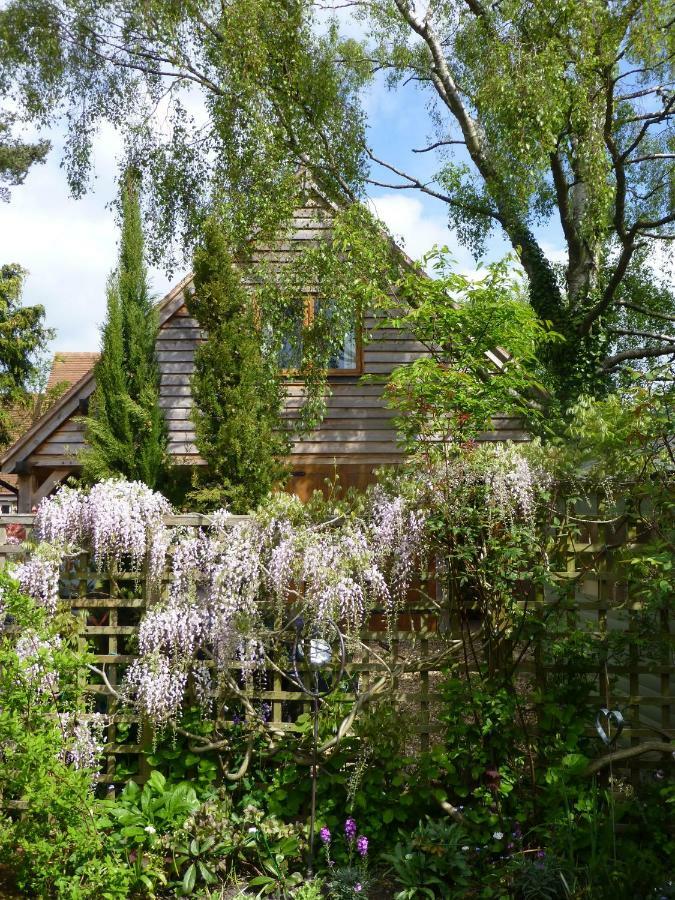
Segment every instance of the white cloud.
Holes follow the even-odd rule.
[[[97,166],[93,189],[83,199],[75,200],[69,196],[64,172],[59,167],[60,147],[59,135],[52,136],[55,145],[45,165],[33,167],[24,185],[13,189],[10,204],[0,204],[0,263],[15,262],[25,267],[30,273],[25,286],[24,301],[27,305],[41,304],[45,307],[47,324],[57,330],[53,350],[97,350],[99,345],[99,326],[105,314],[105,285],[107,276],[116,261],[118,232],[113,211],[106,207],[115,196],[116,159],[121,147],[120,139],[111,128],[105,127],[95,142],[94,155]],[[166,278],[160,273],[152,273],[156,293],[163,293],[167,287]]]
[[[568,253],[562,245],[554,244],[544,240],[540,244],[542,250],[545,256],[550,263],[563,265],[567,263],[568,259]]]
[[[442,246],[447,245],[455,257],[467,257],[466,251],[460,247],[454,234],[449,228],[445,219],[442,215],[430,213],[419,198],[399,193],[388,193],[371,199],[370,203],[374,212],[387,226],[396,240],[412,259],[419,259],[435,245]]]

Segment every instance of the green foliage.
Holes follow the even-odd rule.
[[[297,900],[320,900],[324,895],[322,891],[323,885],[323,881],[320,879],[314,879],[311,881],[307,881],[294,892],[293,897]]]
[[[461,891],[466,890],[470,882],[470,868],[467,861],[468,842],[471,838],[458,824],[445,821],[426,821],[420,823],[410,835],[402,833],[392,852],[383,854],[383,859],[390,863],[398,883],[403,888],[394,895],[397,900],[415,900],[419,898],[454,897],[462,896]]]
[[[169,782],[186,782],[193,786],[199,800],[207,800],[214,793],[219,775],[218,765],[210,755],[193,753],[186,739],[177,735],[163,734],[156,737],[152,752],[147,757],[148,764],[162,772]],[[185,710],[182,720],[183,727],[193,735],[207,736],[213,729],[213,724],[203,718],[203,712],[199,707]]]
[[[532,855],[522,856],[516,860],[513,867],[514,885],[518,896],[525,900],[561,900],[570,895],[565,887],[566,881],[558,860],[544,853],[536,856]]]
[[[626,529],[627,538],[607,558],[621,591],[638,606],[630,615],[635,632],[632,638],[643,659],[657,661],[669,652],[660,630],[661,616],[671,602],[673,586],[673,566],[672,549],[675,538],[675,501],[672,490],[673,428],[675,409],[672,381],[668,367],[659,367],[645,374],[635,373],[623,392],[599,401],[584,397],[575,406],[559,437],[546,451],[557,478],[565,487],[568,513],[574,516],[575,534],[583,539],[595,522],[605,523],[606,529]],[[618,661],[628,653],[629,635],[618,632],[610,635],[608,652],[615,653]],[[624,610],[624,602],[618,601],[616,610]]]
[[[106,800],[102,805],[102,815],[98,822],[100,829],[110,829],[110,840],[126,850],[147,848],[152,849],[159,843],[162,835],[179,829],[199,806],[195,791],[188,783],[168,784],[161,772],[153,771],[142,789],[133,781],[129,782],[119,797]]]
[[[414,271],[407,272],[397,284],[396,294],[405,302],[405,314],[392,320],[391,325],[411,334],[430,350],[429,355],[394,370],[386,388],[388,400],[400,415],[397,423],[409,450],[437,444],[441,440],[460,446],[491,427],[490,419],[497,414],[518,416],[535,427],[543,412],[533,401],[537,395],[541,398],[544,372],[538,360],[542,348],[560,338],[537,319],[509,268],[509,260],[488,267],[481,279],[476,280],[454,273],[446,250],[439,250],[428,255],[424,262],[433,268],[435,277],[430,279]],[[498,363],[493,361],[495,352],[503,355]]]
[[[71,124],[67,171],[72,190],[79,194],[88,186],[92,140],[101,122],[113,117],[126,134],[130,156],[142,169],[153,221],[151,248],[160,259],[178,238],[183,250],[191,250],[213,205],[225,205],[238,239],[275,231],[286,207],[299,162],[326,173],[325,178],[336,192],[341,182],[354,183],[362,173],[362,151],[355,150],[364,131],[352,77],[346,78],[334,59],[335,31],[316,35],[309,3],[269,3],[264,0],[234,0],[224,11],[208,4],[200,6],[154,2],[142,9],[128,2],[108,3],[104,12],[93,5],[48,0],[28,7],[17,2],[3,11],[0,32],[0,87],[12,92],[25,116],[53,120],[66,110]],[[157,70],[169,71],[165,65],[148,64],[155,55],[175,58],[177,75],[189,47],[197,56],[189,82],[204,96],[208,125],[202,130],[180,90],[172,92],[165,110],[167,130],[157,130],[153,110],[167,87]],[[93,28],[104,44],[112,38],[123,54],[132,51],[133,65],[117,67],[107,53],[96,53],[83,35]],[[139,56],[117,40],[119,27],[125,35],[138,35]],[[74,42],[62,41],[61,26],[66,27]],[[312,110],[309,120],[300,110]],[[194,141],[196,128],[202,135]]]
[[[368,900],[368,890],[370,886],[370,881],[361,869],[351,866],[342,866],[331,869],[327,883],[327,888],[330,896],[336,900],[351,900],[357,894],[365,900]]]
[[[399,828],[413,828],[422,816],[436,809],[432,786],[425,779],[426,772],[420,769],[420,762],[405,746],[406,733],[400,727],[401,711],[397,704],[383,700],[368,707],[357,718],[353,733],[346,736],[332,753],[324,758],[317,786],[317,822],[328,827],[333,835],[341,835],[346,814],[354,815],[360,832],[370,839],[372,851],[376,854],[396,835]],[[296,819],[307,822],[309,818],[311,783],[307,768],[296,763],[298,753],[309,754],[312,729],[311,717],[304,713],[297,721],[299,744],[282,747],[275,755],[273,765],[264,762],[245,778],[234,791],[235,796],[241,795],[240,803],[252,802],[275,817]],[[320,725],[320,742],[332,737],[354,699],[349,691],[328,698],[322,706]],[[340,865],[349,865],[348,847],[336,839],[331,846],[331,858]]]
[[[31,166],[36,163],[43,163],[50,146],[49,142],[44,140],[33,143],[28,143],[11,137],[11,127],[15,117],[0,112],[0,201],[9,199],[9,188],[4,185],[13,186],[22,184]]]
[[[208,337],[196,350],[192,391],[195,403],[194,417],[197,447],[207,464],[206,474],[198,473],[191,499],[201,508],[217,508],[224,505],[236,513],[245,513],[258,504],[284,476],[285,470],[280,458],[288,451],[288,443],[281,430],[281,411],[282,399],[275,355],[265,346],[264,325],[240,279],[223,231],[217,219],[211,217],[205,225],[202,242],[194,257],[194,293],[186,295],[187,306]]]
[[[159,404],[159,372],[156,356],[157,317],[149,293],[140,210],[134,173],[127,171],[122,190],[122,210],[123,220],[118,269],[109,278],[107,288],[107,314],[102,333],[102,353],[95,367],[96,389],[92,398],[90,415],[85,419],[88,449],[82,455],[83,478],[91,483],[117,475],[143,482],[153,489],[161,482],[167,465],[166,452],[167,439],[165,422]]]
[[[424,14],[403,0],[353,5],[330,19],[323,3],[234,0],[228,6],[110,0],[102,6],[78,0],[11,1],[0,18],[0,88],[13,99],[23,119],[44,123],[65,118],[69,126],[66,169],[75,194],[87,188],[93,139],[102,122],[111,122],[125,133],[129,156],[142,164],[155,257],[164,256],[175,240],[190,251],[212,206],[224,206],[238,243],[256,233],[268,237],[288,218],[295,174],[300,165],[336,199],[357,198],[369,181],[424,191],[446,205],[450,227],[479,256],[492,229],[501,228],[520,257],[529,279],[530,300],[538,316],[565,337],[565,346],[540,347],[558,394],[567,403],[584,390],[606,390],[621,352],[674,346],[658,327],[616,329],[620,302],[635,302],[635,274],[672,225],[672,32],[669,0],[588,0],[486,2],[435,2]],[[369,172],[366,162],[372,160],[364,99],[374,86],[394,89],[405,108],[411,79],[423,93],[428,117],[409,137],[415,149],[432,134],[426,166],[402,172],[398,164]],[[547,258],[543,226],[555,215],[568,251],[561,271]],[[179,88],[187,84],[199,97],[200,115]]]
[[[0,268],[0,449],[14,437],[11,413],[13,408],[28,404],[31,384],[39,372],[40,359],[53,335],[52,330],[44,328],[44,308],[38,305],[29,307],[21,305],[21,292],[27,272],[16,264],[3,264]]]
[[[192,890],[200,881],[208,882],[211,875],[224,882],[229,876],[245,879],[251,888],[255,888],[256,894],[265,895],[280,892],[282,897],[303,882],[300,873],[306,848],[304,829],[293,822],[287,823],[244,800],[235,804],[226,789],[221,789],[199,807],[167,844],[174,856],[174,874],[179,873],[183,891]],[[205,875],[202,867],[208,868],[209,876]]]
[[[0,795],[4,804],[0,825],[0,861],[14,872],[18,886],[30,896],[97,897],[120,900],[128,895],[123,862],[108,854],[95,824],[91,769],[74,767],[70,756],[72,718],[87,712],[82,682],[88,658],[77,649],[75,622],[67,610],[52,619],[17,591],[15,583],[0,573],[1,629],[0,644],[0,748]],[[22,656],[16,653],[17,640],[23,641]],[[113,878],[110,872],[119,869]]]

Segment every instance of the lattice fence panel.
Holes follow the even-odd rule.
[[[628,596],[614,565],[615,551],[625,543],[638,540],[634,532],[593,523],[568,549],[560,575],[578,584],[566,608],[568,630],[582,627],[602,638],[612,631],[624,631],[628,637],[624,659],[609,659],[588,675],[594,678],[596,705],[620,709],[627,721],[621,740],[625,745],[672,734],[672,694],[673,660],[672,612],[663,609],[657,626],[664,639],[658,660],[643,660],[636,637],[640,604]],[[375,611],[361,636],[364,646],[348,663],[347,676],[358,681],[361,689],[383,669],[376,656],[383,650],[391,657],[411,655],[421,664],[417,670],[407,671],[398,680],[399,693],[403,696],[409,735],[419,750],[429,747],[439,729],[434,713],[440,699],[436,688],[441,669],[432,662],[439,647],[456,643],[458,622],[443,611],[443,591],[431,572],[413,590],[392,631],[383,611]],[[146,604],[143,579],[135,573],[93,572],[85,555],[69,561],[62,578],[62,594],[82,622],[82,640],[88,642],[112,685],[120,684],[136,652],[135,635]],[[126,709],[121,711],[102,681],[93,675],[88,688],[93,695],[93,709],[113,716],[107,737],[105,770],[100,781],[114,785],[132,778],[142,782],[149,774],[145,756],[151,736],[141,733],[139,721]],[[274,729],[292,731],[298,714],[309,709],[306,696],[276,670],[269,670],[250,692],[254,702],[269,704],[269,721]],[[7,525],[16,525],[31,533],[32,516],[0,516],[0,567],[25,555],[25,546],[6,541]],[[523,675],[540,683],[563,668],[548,665],[542,647],[537,645],[521,664]],[[207,523],[203,516],[170,517],[166,524],[198,527]],[[531,601],[543,618],[551,597],[538,596]],[[654,757],[643,757],[631,764],[632,770],[654,765]]]
[[[592,679],[591,703],[599,709],[617,710],[624,716],[624,726],[615,747],[629,747],[648,740],[673,740],[672,721],[672,685],[675,645],[671,631],[672,608],[659,611],[654,636],[659,650],[648,654],[640,649],[645,637],[640,621],[643,602],[629,595],[624,573],[617,564],[618,552],[627,547],[637,547],[647,536],[638,534],[629,521],[611,522],[594,521],[588,523],[568,546],[560,573],[561,585],[567,580],[576,586],[570,597],[561,603],[566,614],[567,633],[580,629],[595,636],[607,652],[597,668],[584,671],[584,676]],[[548,677],[565,671],[565,664],[552,665],[546,662],[542,647],[536,647],[531,657],[522,663],[522,670],[533,673],[536,682],[542,686]],[[655,763],[669,764],[667,755],[647,754],[629,761],[631,775],[637,778],[640,769],[654,768]],[[549,604],[560,602],[559,598],[538,596],[535,601],[539,608],[538,614],[545,618]],[[600,519],[596,498],[579,511],[586,517]],[[622,635],[619,653],[607,639]],[[594,724],[589,723],[589,733],[595,734]]]

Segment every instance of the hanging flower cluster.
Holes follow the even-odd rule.
[[[93,486],[89,492],[63,487],[53,496],[40,501],[35,520],[35,535],[42,542],[27,561],[15,567],[13,574],[19,582],[22,590],[51,613],[55,613],[59,595],[59,578],[62,561],[65,554],[88,550],[98,570],[123,561],[138,569],[148,562],[148,574],[152,583],[161,580],[172,532],[164,524],[163,518],[172,512],[170,504],[164,497],[141,483],[110,479]]]
[[[140,567],[148,557],[151,578],[157,578],[162,572],[170,535],[163,523],[163,517],[171,513],[171,506],[162,495],[151,490],[144,483],[110,479],[94,485],[88,493],[64,486],[55,496],[42,500],[36,513],[35,530],[39,539],[64,548],[83,547],[91,552],[95,564],[99,569],[128,559],[133,566]]]
[[[105,730],[109,724],[108,717],[100,713],[96,713],[85,716],[79,716],[70,712],[59,713],[59,721],[64,737],[64,747],[62,754],[64,761],[77,769],[88,769],[94,772],[98,769],[99,759],[105,747]]]
[[[189,684],[205,707],[209,704],[215,688],[230,680],[232,671],[245,683],[265,667],[272,625],[302,619],[318,638],[336,623],[347,633],[357,633],[374,607],[385,609],[391,618],[395,605],[407,590],[424,537],[424,516],[414,511],[406,500],[377,491],[363,516],[316,524],[297,501],[281,499],[268,515],[237,522],[224,509],[214,514],[208,530],[167,529],[163,518],[172,511],[166,499],[139,483],[108,479],[87,492],[66,488],[41,503],[36,519],[37,535],[52,548],[51,555],[40,552],[16,571],[23,589],[52,611],[57,604],[59,564],[64,553],[89,550],[97,567],[123,564],[137,568],[145,562],[157,582],[168,567],[171,576],[164,598],[146,612],[138,631],[139,658],[127,670],[125,690],[141,711],[159,727],[178,718]]]
[[[126,680],[126,688],[133,695],[140,710],[159,728],[180,717],[180,713],[187,685],[188,672],[184,666],[172,665],[168,657],[157,653],[135,660],[127,671]]]
[[[35,600],[37,604],[43,607],[52,615],[56,610],[59,597],[59,579],[61,556],[59,552],[43,545],[40,550],[23,563],[16,566],[12,574],[18,580],[21,590]]]
[[[53,663],[53,654],[61,648],[61,641],[59,637],[55,636],[48,640],[42,640],[34,630],[28,630],[18,638],[15,647],[15,652],[19,662],[22,673],[29,685],[37,691],[39,695],[49,694],[56,696],[59,690],[59,679],[57,670]]]
[[[398,599],[404,598],[412,580],[414,565],[419,556],[424,537],[426,521],[426,512],[412,506],[403,496],[389,497],[383,489],[378,487],[374,493],[371,518],[370,541],[375,550],[377,561],[380,568],[388,573],[391,587]]]
[[[537,491],[547,487],[551,477],[542,469],[532,466],[528,460],[513,444],[498,444],[492,449],[490,465],[485,474],[485,483],[487,490],[488,502],[506,518],[510,520],[519,514],[526,518],[531,518],[534,512]]]
[[[142,656],[128,671],[127,687],[144,714],[160,727],[178,716],[190,680],[201,703],[208,706],[213,688],[235,669],[244,683],[265,667],[267,644],[271,626],[270,605],[283,620],[299,617],[319,635],[336,621],[349,633],[360,629],[374,605],[391,606],[394,597],[406,589],[423,537],[423,518],[414,516],[400,499],[389,500],[381,493],[364,521],[322,526],[297,517],[292,504],[273,519],[233,523],[226,514],[217,513],[209,530],[178,537],[170,549],[171,575],[167,600],[148,611],[139,628],[139,646]]]

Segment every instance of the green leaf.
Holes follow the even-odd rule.
[[[197,864],[203,880],[207,884],[213,884],[217,879],[211,869],[204,863],[199,860]]]
[[[189,894],[193,891],[196,881],[196,876],[197,872],[194,862],[188,868],[185,873],[182,880],[182,888],[185,894]]]
[[[276,883],[277,879],[264,875],[260,875],[255,877],[248,882],[248,887],[259,887],[274,884]]]

